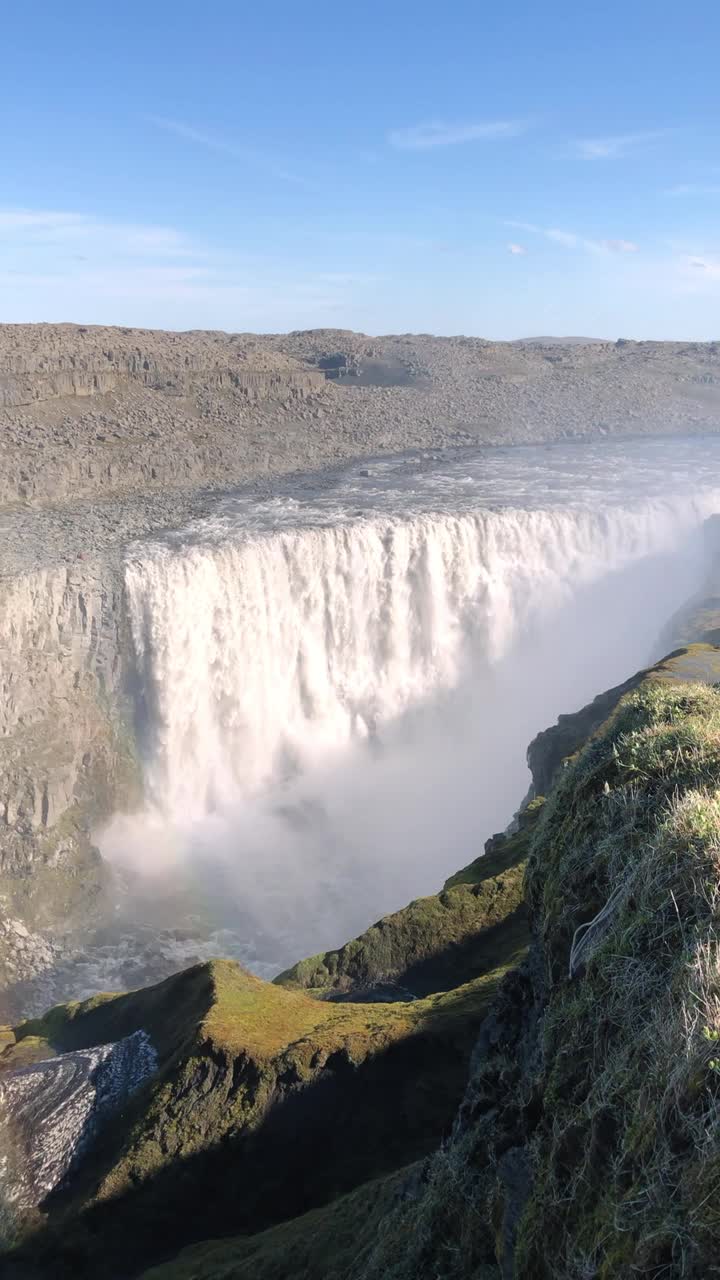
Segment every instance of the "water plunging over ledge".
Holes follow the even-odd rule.
[[[699,440],[508,450],[385,459],[287,483],[262,502],[244,495],[222,499],[212,517],[129,548],[124,566],[138,676],[138,715],[145,760],[147,812],[115,820],[100,838],[103,852],[128,879],[123,911],[150,928],[188,925],[191,953],[232,952],[264,974],[349,937],[414,896],[436,890],[446,876],[477,855],[486,836],[506,824],[528,786],[523,751],[533,734],[657,655],[657,637],[670,614],[696,588],[702,568],[700,526],[720,505],[720,441]],[[187,954],[174,940],[175,966]]]

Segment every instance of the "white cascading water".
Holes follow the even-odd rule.
[[[291,503],[291,510],[228,507],[219,522],[197,526],[183,536],[135,548],[125,568],[146,733],[148,814],[133,823],[116,822],[103,845],[113,861],[184,886],[214,921],[238,929],[250,963],[273,966],[342,941],[380,915],[422,892],[434,891],[448,874],[478,854],[486,837],[507,822],[527,786],[524,749],[534,733],[651,659],[662,625],[700,580],[700,523],[720,507],[717,466],[704,483],[661,497],[663,460],[656,486],[604,504],[602,478],[593,499],[571,475],[560,498],[537,507],[489,509],[484,496],[452,479],[441,492],[415,480],[405,491],[380,487],[358,513],[358,480],[333,494],[332,510]]]
[[[369,520],[333,528],[300,530],[210,547],[189,547],[183,554],[161,553],[127,565],[126,579],[134,637],[154,736],[147,779],[153,803],[170,817],[199,818],[286,776],[312,768],[355,741],[375,736],[407,710],[500,662],[530,626],[538,626],[585,586],[648,557],[673,550],[684,521],[682,506],[657,502],[636,510],[620,509],[609,513],[509,511],[460,516],[426,515],[407,520]]]

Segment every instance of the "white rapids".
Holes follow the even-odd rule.
[[[261,503],[243,494],[221,502],[215,518],[130,549],[125,569],[146,754],[147,813],[114,822],[102,839],[103,850],[157,906],[170,884],[218,927],[236,930],[241,956],[264,972],[341,941],[418,893],[434,891],[447,875],[476,856],[488,834],[506,824],[528,785],[523,752],[534,733],[653,658],[663,623],[701,581],[701,524],[720,507],[720,441],[698,440],[479,452],[380,461],[286,484]]]

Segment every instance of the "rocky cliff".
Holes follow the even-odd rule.
[[[101,903],[104,871],[89,836],[90,829],[122,805],[132,806],[140,791],[126,662],[130,652],[121,573],[106,563],[79,562],[0,580],[0,898],[0,1001],[7,1012],[18,1006],[23,983],[54,962],[53,944],[43,933],[50,927],[58,938],[86,927]]]
[[[597,343],[567,345],[491,343],[478,339],[403,335],[373,338],[343,331],[322,330],[278,336],[205,332],[176,333],[71,325],[0,325],[0,505],[56,502],[67,498],[228,485],[245,480],[388,451],[461,445],[523,443],[614,434],[715,432],[720,424],[720,348],[719,344]]]

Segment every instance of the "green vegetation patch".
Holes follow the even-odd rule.
[[[390,1172],[430,1152],[447,1130],[465,1084],[472,1045],[504,973],[504,964],[457,988],[414,1001],[385,1004],[332,1003],[266,983],[225,960],[196,967],[149,989],[61,1006],[16,1028],[17,1050],[42,1043],[54,1053],[111,1041],[142,1028],[149,1032],[160,1056],[159,1070],[107,1128],[69,1192],[59,1193],[48,1202],[49,1225],[12,1255],[14,1274],[65,1277],[130,1275],[191,1241],[227,1231],[253,1232],[321,1205],[375,1177]],[[522,955],[522,946],[506,958],[509,965]]]
[[[720,1252],[720,688],[699,682],[699,672],[715,670],[704,649],[692,649],[665,661],[617,704],[607,722],[560,772],[532,836],[526,886],[536,942],[526,965],[507,974],[479,1038],[471,1078],[449,1142],[427,1163],[423,1179],[379,1222],[375,1250],[348,1273],[348,1280],[413,1280],[417,1276],[529,1280],[631,1280],[636,1276],[703,1279],[716,1273]]]
[[[603,739],[588,746],[550,800],[531,860],[528,885],[542,931],[551,996],[545,1017],[544,1119],[535,1138],[535,1185],[520,1231],[517,1254],[520,1275],[571,1276],[584,1258],[602,1280],[636,1274],[706,1276],[719,1255],[720,1075],[715,1066],[720,1029],[720,691],[712,686],[647,681],[618,711]],[[566,976],[575,929],[598,917],[614,892],[615,906],[590,941],[580,974],[570,982]],[[545,1242],[549,1231],[556,1245],[555,1269],[549,1268]]]
[[[523,895],[524,866],[532,831],[542,806],[540,798],[522,814],[520,830],[509,836],[497,836],[488,841],[485,853],[448,880],[440,893],[413,901],[405,908],[386,917],[340,949],[306,959],[274,979],[277,985],[332,999],[355,993],[361,999],[364,993],[380,985],[395,986],[401,995],[422,997],[434,991],[442,991],[505,965],[522,951],[529,938]]]

